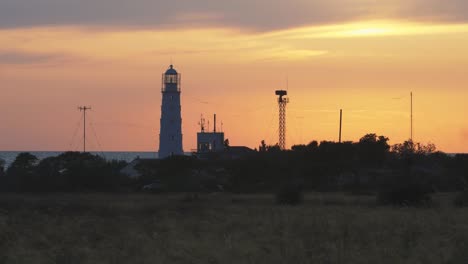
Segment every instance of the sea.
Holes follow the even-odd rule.
[[[114,151],[111,152],[90,152],[90,153],[101,156],[107,160],[114,160],[130,162],[137,158],[150,159],[158,159],[158,152],[138,152],[120,151],[122,152]],[[20,153],[26,152],[30,153],[35,156],[40,160],[50,157],[57,156],[65,152],[55,151],[0,151],[0,160],[3,160],[5,163],[5,169],[8,168]],[[445,153],[452,157],[458,154],[456,153]],[[191,152],[185,152],[185,155],[191,155]],[[464,154],[468,156],[468,153]]]
[[[138,157],[141,158],[155,159],[159,157],[157,152],[128,152],[122,151],[124,152],[90,152],[90,153],[101,156],[107,160],[114,160],[125,161],[130,162]],[[27,152],[35,156],[40,160],[50,157],[57,156],[65,152],[45,151],[0,151],[0,160],[5,161],[5,168],[8,168],[20,153]]]

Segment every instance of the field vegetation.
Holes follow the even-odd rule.
[[[453,207],[451,194],[437,194],[433,206],[416,208],[408,207],[377,206],[375,196],[359,196],[337,193],[309,193],[305,195],[303,203],[295,206],[276,205],[274,194],[238,195],[217,193],[200,195],[195,198],[186,194],[166,194],[162,195],[138,194],[52,194],[48,195],[4,194],[0,196],[0,263],[212,263],[435,263],[465,263],[468,258],[468,209]]]
[[[0,169],[0,263],[252,263],[468,263],[468,155],[449,155],[436,151],[434,144],[423,144],[407,141],[390,147],[386,137],[368,133],[357,142],[311,142],[306,145],[296,145],[286,152],[262,142],[257,151],[238,158],[229,158],[229,146],[218,158],[215,154],[208,160],[184,156],[176,156],[161,160],[140,160],[134,168],[141,175],[137,178],[129,178],[121,172],[129,164],[119,161],[110,161],[88,153],[69,152],[41,160],[28,153],[21,153],[8,168]],[[151,193],[147,186],[157,186]]]

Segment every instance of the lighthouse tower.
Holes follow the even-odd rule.
[[[182,122],[181,116],[180,85],[181,76],[173,67],[171,64],[169,68],[162,76],[162,100],[160,126],[160,135],[159,158],[161,159],[175,155],[183,155],[181,124]]]

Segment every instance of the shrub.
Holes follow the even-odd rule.
[[[427,185],[415,182],[395,182],[397,183],[391,184],[379,192],[377,198],[379,203],[385,205],[410,206],[420,206],[429,204],[432,200],[431,195],[430,196],[431,191]]]
[[[5,169],[5,166],[6,162],[2,159],[0,157],[0,177],[3,177],[5,172],[4,173]]]
[[[458,207],[467,207],[468,205],[468,190],[464,190],[456,195],[454,201],[454,205]]]
[[[297,185],[289,184],[282,188],[276,195],[276,200],[277,204],[288,205],[297,205],[302,203],[303,201],[303,196],[301,190]]]
[[[467,176],[460,178],[461,182],[459,184],[460,187],[462,187],[461,191],[456,195],[454,200],[453,202],[455,206],[460,207],[467,207],[468,205],[468,175],[465,175]]]
[[[38,158],[30,153],[25,153],[19,153],[15,160],[9,167],[6,172],[7,179],[4,184],[6,188],[10,191],[32,191],[39,182],[39,180],[35,171],[38,163]]]
[[[468,183],[466,180],[466,178],[464,178],[462,183],[463,189],[456,195],[454,200],[453,202],[455,206],[460,207],[467,207],[468,205]]]
[[[182,197],[180,201],[183,202],[188,203],[193,202],[200,201],[200,197],[199,197],[198,193],[189,193],[187,194],[186,194]]]

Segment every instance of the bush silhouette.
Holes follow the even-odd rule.
[[[454,200],[454,205],[458,207],[467,207],[468,205],[468,190],[465,190],[457,194]]]
[[[395,181],[389,184],[384,188],[379,191],[377,198],[379,204],[385,205],[408,206],[420,206],[429,204],[432,200],[431,194],[432,190],[427,184],[407,179],[402,177],[398,177]]]
[[[288,205],[297,205],[302,203],[303,201],[303,195],[301,190],[297,185],[293,184],[289,184],[281,188],[281,189],[276,195],[276,200],[277,204]]]
[[[38,158],[32,154],[24,152],[19,154],[14,161],[7,170],[6,173],[7,178],[5,184],[9,189],[11,191],[30,191],[36,186],[38,182],[38,178],[35,170],[37,166],[38,162]]]
[[[468,184],[466,180],[464,178],[463,181],[462,185],[464,186],[462,190],[456,195],[454,200],[453,202],[455,206],[460,207],[467,207],[468,205]]]

